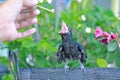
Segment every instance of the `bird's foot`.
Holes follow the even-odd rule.
[[[85,69],[83,65],[81,65],[80,68],[84,73],[85,75],[86,73]]]
[[[65,73],[66,75],[68,70],[69,72],[69,66],[65,66],[64,69],[65,69]]]

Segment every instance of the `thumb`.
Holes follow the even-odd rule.
[[[35,6],[38,2],[38,0],[23,0],[23,6],[27,7],[31,7]]]

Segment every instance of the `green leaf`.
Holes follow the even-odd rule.
[[[113,63],[116,58],[116,54],[114,53],[107,53],[106,58],[107,62],[109,63]]]
[[[118,67],[120,67],[120,50],[115,51],[118,52],[116,54],[116,58],[115,62]]]
[[[8,61],[7,57],[0,57],[0,63],[1,63],[7,66],[9,65],[9,61]]]
[[[118,45],[116,41],[112,41],[107,45],[107,49],[109,52],[113,52],[117,49]]]
[[[26,41],[28,40],[22,42],[22,47],[29,48],[34,47],[35,46],[35,42],[33,41]]]
[[[2,80],[15,80],[13,75],[11,74],[4,74],[6,75],[2,76]]]
[[[39,42],[38,43],[36,46],[37,46],[37,51],[41,50],[42,51],[44,52],[45,51],[49,49],[49,47],[50,49],[52,45],[50,45],[49,41],[45,40],[47,39],[43,39]]]
[[[107,67],[107,61],[104,59],[97,59],[97,65],[100,67]]]

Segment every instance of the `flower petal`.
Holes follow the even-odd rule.
[[[99,27],[97,27],[94,34],[95,34],[95,37],[96,39],[102,36],[103,34],[103,32],[101,28]]]
[[[102,36],[106,37],[110,36],[110,34],[104,31],[103,32]]]
[[[115,34],[111,33],[111,39],[117,39],[118,38],[118,34],[117,33]]]

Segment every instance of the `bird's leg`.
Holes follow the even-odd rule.
[[[65,71],[65,75],[67,72],[69,67],[68,64],[68,60],[66,60],[65,63],[64,67]]]
[[[85,75],[86,73],[84,66],[80,60],[78,60],[79,64],[80,64],[80,68],[84,73]]]

